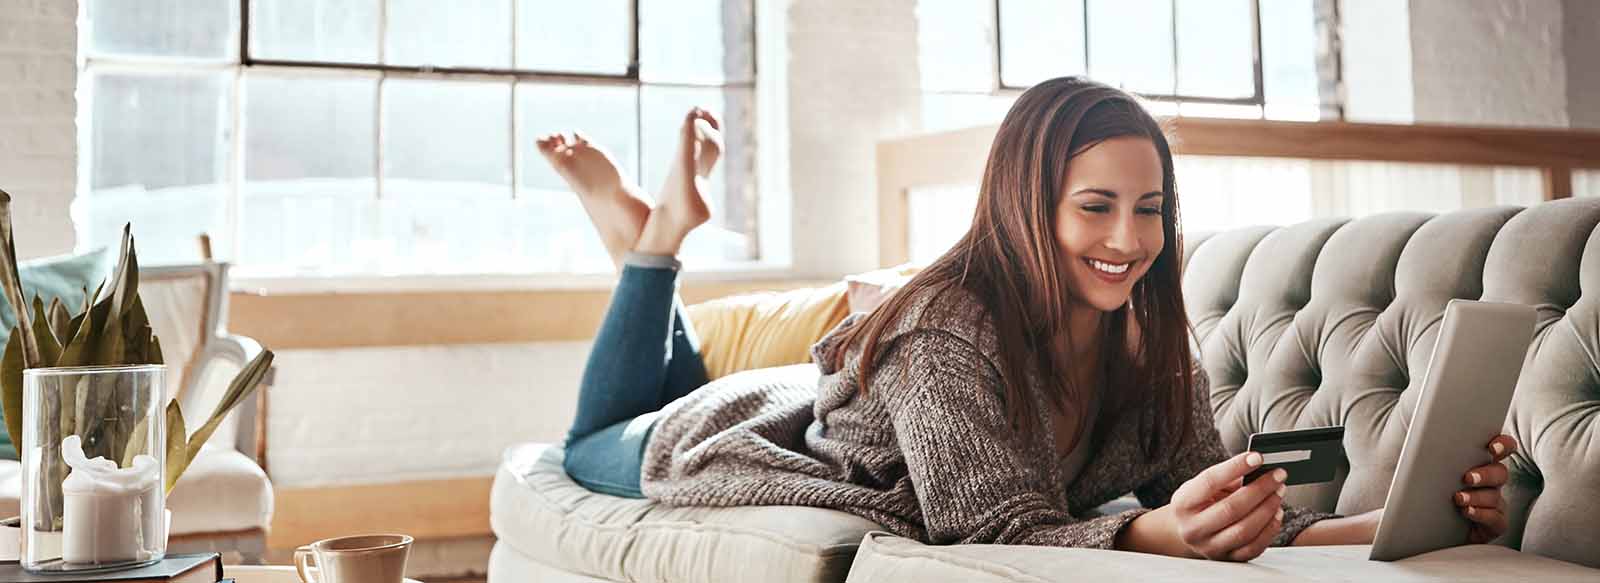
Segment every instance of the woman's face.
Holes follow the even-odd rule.
[[[1134,285],[1148,270],[1164,247],[1163,218],[1163,168],[1154,144],[1148,138],[1126,136],[1104,140],[1069,159],[1064,187],[1057,200],[1055,234],[1067,274],[1074,303],[1107,312],[1117,310],[1128,301]]]

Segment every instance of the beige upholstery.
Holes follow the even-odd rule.
[[[168,500],[168,506],[173,512],[171,535],[179,536],[218,532],[233,532],[264,528],[271,519],[274,501],[270,482],[262,469],[246,456],[235,450],[208,444],[191,464],[175,486]]]
[[[526,559],[576,574],[616,581],[726,581],[801,582],[841,581],[864,534],[881,527],[861,517],[826,509],[781,506],[720,508],[662,506],[646,500],[625,499],[593,493],[571,481],[562,469],[560,448],[528,443],[508,450],[495,480],[491,496],[491,524],[498,539],[495,552],[522,555],[491,562],[490,579],[497,581],[542,580],[517,567]]]
[[[865,537],[848,577],[849,582],[899,581],[921,583],[1003,583],[1161,581],[1236,583],[1281,583],[1287,581],[1391,582],[1398,583],[1435,581],[1503,583],[1508,581],[1591,582],[1600,578],[1600,571],[1493,545],[1469,545],[1434,552],[1395,562],[1369,561],[1367,545],[1273,548],[1249,563],[1192,560],[1140,553],[1081,549],[984,545],[930,546],[877,531]]]

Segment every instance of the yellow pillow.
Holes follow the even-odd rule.
[[[763,292],[730,296],[687,307],[689,317],[701,343],[701,351],[710,379],[745,370],[810,362],[809,348],[849,314],[845,282],[840,282],[826,287],[801,289],[784,292]]]

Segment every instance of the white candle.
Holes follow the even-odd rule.
[[[69,436],[62,443],[63,458],[72,470],[62,485],[63,499],[62,559],[69,563],[101,563],[146,560],[146,542],[165,537],[165,518],[160,511],[162,490],[159,478],[161,474],[157,461],[149,455],[135,456],[132,468],[118,468],[115,463],[101,457],[85,459],[78,436]]]

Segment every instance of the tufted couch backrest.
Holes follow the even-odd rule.
[[[1222,440],[1233,453],[1242,450],[1250,433],[1344,424],[1346,460],[1334,482],[1290,489],[1289,502],[1350,515],[1383,506],[1448,300],[1458,298],[1520,303],[1538,308],[1536,330],[1504,428],[1521,446],[1508,462],[1512,477],[1505,491],[1512,526],[1502,545],[1600,568],[1600,229],[1600,199],[1570,199],[1531,206],[1466,210],[1446,214],[1396,213],[1355,219],[1318,220],[1281,228],[1259,227],[1191,237],[1185,244],[1184,290],[1203,365],[1212,380],[1212,404]]]

